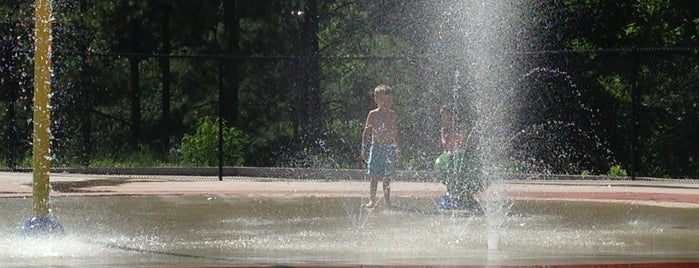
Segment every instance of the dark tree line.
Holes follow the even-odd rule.
[[[469,1],[373,1],[367,0],[345,1],[293,0],[277,1],[227,0],[207,1],[127,0],[99,1],[54,1],[53,149],[55,166],[112,164],[142,158],[161,164],[174,164],[169,152],[206,117],[218,117],[245,134],[245,164],[253,166],[287,166],[359,168],[359,138],[367,111],[372,108],[371,89],[382,82],[396,88],[402,139],[406,145],[404,165],[419,169],[428,169],[439,151],[437,110],[458,91],[478,90],[467,78],[474,63],[466,55],[470,51],[461,43],[478,43],[478,36],[469,36],[470,17],[480,15]],[[518,172],[604,173],[615,163],[640,176],[699,177],[697,107],[699,8],[691,1],[567,1],[549,0],[532,3],[509,3],[513,15],[502,18],[516,25],[507,30],[515,42],[504,46],[514,55],[510,86],[520,98],[514,107],[513,124],[513,157]],[[0,109],[3,122],[2,157],[9,167],[25,165],[31,150],[31,133],[33,0],[13,0],[0,2],[0,53]]]

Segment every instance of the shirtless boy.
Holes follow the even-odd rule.
[[[377,108],[369,112],[367,117],[365,126],[362,137],[361,157],[367,164],[368,172],[370,179],[370,200],[366,205],[367,208],[374,208],[377,204],[376,195],[379,177],[383,177],[383,190],[386,207],[390,207],[390,176],[394,173],[395,165],[399,155],[399,148],[397,120],[397,114],[392,110],[393,98],[392,91],[390,87],[386,85],[379,85],[374,90],[374,98]]]

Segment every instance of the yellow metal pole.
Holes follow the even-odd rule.
[[[50,103],[52,67],[51,54],[51,17],[52,11],[51,0],[35,0],[35,43],[34,66],[34,94],[33,117],[33,206],[35,217],[48,217],[49,211],[49,182],[50,160]]]

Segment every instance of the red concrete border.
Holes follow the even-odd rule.
[[[518,191],[508,193],[512,197],[534,198],[555,199],[569,199],[592,200],[611,200],[634,201],[670,202],[677,203],[686,203],[699,204],[699,194],[664,193],[642,192],[563,192],[541,191]]]
[[[296,268],[341,268],[364,267],[372,267],[385,268],[389,267],[394,268],[402,267],[413,268],[695,268],[699,267],[699,262],[679,262],[675,263],[671,262],[665,263],[630,263],[608,264],[578,264],[556,265],[379,265],[357,266],[350,265],[342,266],[329,266],[321,265],[317,266],[309,265],[304,265],[297,266],[295,265],[285,266],[283,267]],[[246,266],[231,266],[240,268]],[[263,266],[249,266],[258,268]]]

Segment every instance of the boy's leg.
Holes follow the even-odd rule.
[[[375,206],[376,204],[376,196],[378,184],[378,180],[377,176],[371,175],[369,175],[370,179],[370,200],[368,204],[365,206],[370,208]]]
[[[386,176],[384,176],[383,179],[383,190],[386,207],[390,207],[391,206],[390,197],[390,177]]]

